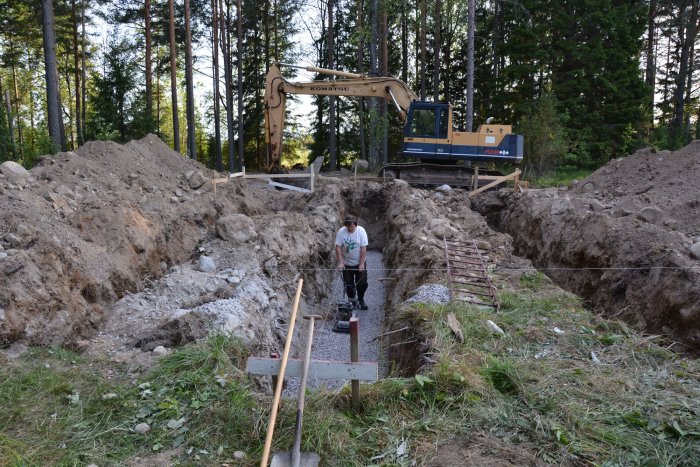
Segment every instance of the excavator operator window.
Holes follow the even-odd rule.
[[[410,136],[423,137],[435,137],[435,109],[418,109],[414,109],[412,116],[412,120],[410,130]]]

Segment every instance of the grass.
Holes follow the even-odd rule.
[[[414,308],[413,312],[425,326],[424,335],[447,365],[463,365],[468,374],[481,376],[491,391],[479,391],[487,403],[463,408],[471,422],[462,430],[467,437],[486,427],[503,440],[523,439],[538,446],[538,456],[550,463],[591,463],[595,465],[700,465],[700,366],[696,361],[684,360],[658,344],[658,339],[640,335],[620,322],[604,320],[587,312],[576,297],[565,293],[534,294],[533,277],[521,279],[522,289],[516,293],[501,293],[502,312],[498,314],[473,308],[454,305]],[[450,312],[455,313],[462,325],[466,343],[457,344],[443,318]],[[493,320],[506,331],[505,337],[492,334],[484,324],[487,319]]]
[[[362,466],[371,465],[409,465],[413,459],[428,460],[441,451],[435,447],[449,439],[488,439],[519,447],[545,463],[610,466],[616,465],[700,465],[700,364],[674,355],[654,337],[640,335],[620,322],[604,320],[587,312],[577,298],[550,287],[545,279],[534,275],[521,279],[517,292],[501,292],[502,312],[496,313],[458,304],[428,306],[417,304],[403,310],[404,318],[430,350],[434,364],[410,378],[389,378],[362,386],[363,412],[357,415],[349,409],[351,396],[348,388],[338,393],[309,393],[306,404],[302,450],[321,453],[323,465]],[[171,465],[256,465],[261,457],[271,397],[256,395],[256,384],[242,370],[248,352],[238,341],[219,336],[180,349],[159,361],[153,372],[134,380],[118,364],[95,360],[60,349],[35,349],[0,371],[0,465],[117,465],[139,456],[147,463],[160,453]],[[272,452],[289,451],[293,443],[296,401],[284,401],[280,412]],[[444,320],[452,312],[460,322],[466,341],[458,342]],[[494,335],[484,323],[493,319],[505,332],[505,336]],[[132,428],[143,421],[152,427],[146,435],[135,433]],[[234,460],[234,451],[246,452],[246,459]],[[116,376],[105,377],[107,368]]]
[[[571,184],[575,180],[581,180],[589,176],[594,171],[592,170],[569,168],[561,168],[554,172],[542,175],[532,180],[531,186],[540,188],[557,187],[565,187]]]
[[[116,464],[137,455],[142,456],[170,449],[183,448],[193,458],[225,458],[227,447],[233,442],[239,450],[255,450],[259,444],[258,438],[250,436],[261,410],[257,407],[239,367],[244,365],[246,351],[239,342],[218,335],[203,343],[187,346],[161,360],[158,368],[143,380],[131,381],[127,378],[107,379],[102,373],[104,362],[96,362],[60,349],[34,349],[18,363],[0,369],[0,406],[5,417],[0,422],[0,465],[59,465]],[[145,436],[132,430],[140,422],[148,423],[152,428]],[[110,366],[114,372],[119,373],[119,367]]]

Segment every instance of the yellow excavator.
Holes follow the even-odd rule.
[[[386,98],[396,106],[404,121],[404,129],[401,156],[405,159],[417,159],[421,162],[388,163],[380,171],[380,176],[405,180],[411,183],[466,185],[473,184],[473,172],[484,174],[486,180],[494,180],[499,176],[477,168],[472,162],[506,162],[517,165],[523,160],[523,136],[512,134],[512,126],[491,124],[489,119],[474,132],[462,132],[453,130],[453,114],[451,104],[420,101],[415,93],[401,80],[390,77],[369,77],[358,74],[315,67],[298,67],[313,72],[334,76],[334,80],[303,82],[289,82],[281,74],[278,66],[272,65],[267,75],[265,93],[265,120],[266,142],[269,146],[271,157],[270,172],[279,171],[285,115],[286,95],[293,94],[370,97]],[[516,179],[520,172],[516,170],[510,177]],[[467,165],[456,163],[467,160]]]

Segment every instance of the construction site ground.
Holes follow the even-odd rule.
[[[320,176],[312,193],[277,190],[236,178],[214,189],[211,180],[222,176],[173,152],[154,135],[132,143],[91,142],[74,152],[45,156],[30,172],[8,162],[0,170],[0,465],[258,465],[271,405],[271,381],[245,373],[246,357],[281,353],[298,278],[304,279],[300,312],[329,318],[318,326],[315,358],[346,360],[349,337],[329,332],[340,292],[333,240],[346,212],[358,215],[370,238],[370,289],[360,356],[380,363],[380,380],[362,385],[362,411],[351,411],[349,384],[315,382],[306,402],[302,450],[319,452],[322,465],[699,465],[700,457],[700,273],[700,142],[672,153],[644,150],[607,164],[587,178],[564,188],[490,191],[470,199],[466,190]],[[477,241],[501,305],[500,311],[450,301],[443,240]],[[284,399],[272,450],[289,451],[294,436],[295,401]],[[299,359],[305,344],[303,322],[298,320],[292,354]],[[295,383],[290,380],[287,397],[293,400]]]

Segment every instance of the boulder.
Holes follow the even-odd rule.
[[[0,173],[6,176],[9,180],[14,181],[21,179],[25,179],[29,177],[29,172],[21,165],[13,161],[4,161],[0,166]]]
[[[492,246],[490,242],[483,240],[477,240],[477,247],[478,249],[487,251],[492,249]]]
[[[190,188],[194,189],[198,189],[199,188],[203,185],[209,180],[201,171],[196,171],[189,180],[189,184]]]
[[[198,260],[198,264],[197,269],[202,272],[216,272],[216,266],[212,258],[204,255],[201,255]]]
[[[134,432],[141,434],[145,434],[149,432],[151,428],[147,423],[141,423],[137,424],[134,428]]]
[[[243,243],[255,239],[258,235],[255,229],[255,225],[252,219],[242,214],[233,214],[217,219],[216,228],[218,236],[224,240],[236,243]]]
[[[448,185],[446,184],[444,184],[436,188],[435,189],[435,190],[444,194],[448,194],[452,192],[452,188]]]
[[[440,218],[434,218],[429,221],[429,230],[435,237],[439,239],[446,238],[451,238],[453,235],[453,230],[448,220]]]
[[[690,254],[692,258],[696,260],[700,260],[700,241],[699,241],[695,243],[690,247]]]
[[[612,217],[619,218],[628,216],[632,214],[632,212],[622,207],[615,207],[611,212]]]
[[[594,200],[591,200],[589,205],[590,207],[593,212],[601,212],[605,210],[605,206],[600,202],[598,200],[592,199]]]
[[[663,211],[659,208],[655,206],[648,206],[640,210],[637,214],[637,218],[638,218],[648,223],[655,224],[659,223],[663,217]]]
[[[550,209],[551,215],[559,215],[571,210],[572,206],[570,199],[568,197],[564,197],[556,200],[552,204]]]

